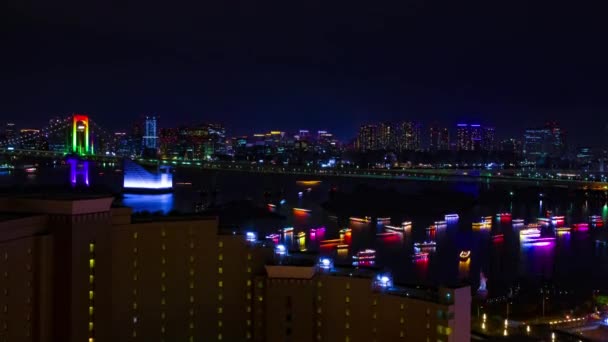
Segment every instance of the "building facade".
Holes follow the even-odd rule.
[[[63,194],[55,196],[12,196],[0,199],[0,341],[249,341],[345,341],[401,340],[468,341],[470,326],[470,289],[407,289],[390,285],[376,275],[322,268],[283,265],[275,253],[274,245],[253,241],[241,233],[219,229],[217,219],[195,216],[159,216],[150,218],[133,216],[129,208],[111,206],[112,197],[77,194]]]

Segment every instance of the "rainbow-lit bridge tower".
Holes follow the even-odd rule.
[[[86,187],[90,185],[89,176],[89,162],[86,156],[90,156],[94,154],[94,146],[90,132],[90,125],[89,116],[82,114],[74,114],[72,118],[72,126],[70,143],[68,144],[67,161],[70,166],[70,182],[73,187],[83,183]]]

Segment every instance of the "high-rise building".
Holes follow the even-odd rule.
[[[457,124],[456,150],[461,151],[468,151],[472,149],[471,142],[471,131],[469,125],[461,123],[462,124]]]
[[[412,121],[409,121],[401,123],[400,128],[400,150],[409,151],[415,151],[420,150],[421,146],[421,124],[418,122]]]
[[[0,139],[3,140],[8,140],[13,139],[17,137],[15,124],[11,122],[8,122],[4,124],[2,128],[2,132],[0,132]]]
[[[435,125],[430,127],[430,142],[429,146],[431,151],[444,151],[450,149],[450,145],[449,132],[448,128],[442,128]]]
[[[395,145],[396,137],[396,132],[395,127],[392,123],[384,122],[379,125],[378,130],[378,149],[389,150],[394,149]]]
[[[155,150],[158,148],[157,120],[156,116],[146,116],[145,119],[144,126],[143,145],[144,149]]]
[[[504,152],[517,153],[517,154],[521,153],[521,141],[517,140],[513,138],[509,138],[511,139],[506,139],[501,141],[500,146],[500,150]]]
[[[372,150],[378,150],[378,127],[375,125],[369,124],[367,125],[362,125],[359,130],[359,133],[356,144],[358,150],[364,152]]]
[[[469,127],[470,136],[471,140],[470,145],[470,149],[474,151],[479,151],[482,149],[483,137],[483,130],[480,124],[470,124]]]
[[[545,128],[548,130],[550,143],[550,147],[548,152],[551,156],[558,157],[562,157],[566,151],[566,136],[564,131],[562,130],[557,122],[552,121],[546,123]]]
[[[389,275],[372,271],[327,267],[329,262],[300,263],[272,243],[255,241],[255,235],[220,229],[216,218],[195,216],[158,216],[153,218],[132,216],[129,208],[112,206],[113,198],[101,195],[76,193],[0,197],[0,273],[3,293],[0,297],[0,337],[8,341],[100,341],[308,341],[317,340],[330,341],[413,340],[469,341],[470,337],[470,314],[471,296],[469,287],[447,288],[402,287],[392,283]]]
[[[537,159],[542,158],[547,156],[550,150],[551,146],[551,139],[550,137],[551,133],[548,129],[544,128],[538,128],[536,129],[526,129],[524,136],[523,155],[529,160]]]
[[[495,128],[493,127],[483,127],[482,145],[482,149],[485,151],[493,151],[496,149],[495,134]]]

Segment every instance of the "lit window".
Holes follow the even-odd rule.
[[[222,294],[218,294],[218,301],[222,301],[223,299],[223,295]]]
[[[263,288],[264,284],[263,281],[259,281],[258,284],[258,288],[261,288],[259,289]]]
[[[91,317],[94,313],[94,308],[93,306],[89,306],[89,314]]]
[[[195,269],[190,269],[189,271],[189,275],[192,276],[194,276],[195,271],[193,270]]]
[[[252,260],[252,255],[249,253],[247,256],[247,258],[248,260]]]
[[[252,271],[251,267],[247,267],[247,273],[251,273]]]
[[[189,288],[192,289],[194,289],[195,285],[194,286],[194,282],[190,282],[189,284]]]
[[[348,303],[350,303],[350,297],[348,296],[345,297],[345,302]]]
[[[320,307],[317,308],[317,313],[320,314],[322,314],[322,308]]]
[[[346,322],[345,325],[345,329],[349,329],[350,327],[349,322]]]
[[[138,253],[138,248],[136,247],[134,247],[133,250],[134,253]]]
[[[248,286],[251,286],[252,283],[251,280],[248,279],[246,282],[247,287]]]
[[[190,330],[191,329],[194,329],[194,323],[191,322],[189,325]]]
[[[94,291],[90,290],[92,291],[89,291],[89,300],[93,300],[94,298]]]
[[[223,241],[219,241],[218,243],[218,247],[221,248],[223,247]]]
[[[139,280],[138,279],[137,273],[134,273],[133,276],[133,280],[135,281]]]
[[[377,304],[377,299],[374,299],[373,302],[373,306],[376,306]]]
[[[166,274],[163,270],[163,272],[161,272],[161,278],[163,278],[163,280],[166,276]]]
[[[323,282],[319,281],[318,280],[317,285],[320,289],[322,287],[322,283]]]
[[[89,267],[92,268],[90,269],[95,268],[95,259],[89,259]]]
[[[89,275],[89,283],[92,284],[94,283],[94,275]]]
[[[94,323],[93,322],[89,322],[88,325],[89,332],[93,331],[94,327]]]
[[[322,322],[319,320],[317,320],[317,326],[320,327],[322,326]]]
[[[250,300],[252,296],[250,292],[247,292],[246,297],[249,301]]]
[[[165,292],[166,290],[166,285],[165,284],[161,284],[161,292]]]
[[[400,310],[404,310],[404,304],[401,304],[400,306]]]
[[[195,299],[194,296],[190,296],[189,301],[190,299],[190,303],[194,303]]]
[[[404,332],[402,331],[400,331],[400,338],[403,338],[404,336]]]
[[[220,305],[220,307],[218,307],[218,314],[222,314],[223,313],[223,309]]]
[[[400,319],[400,324],[404,324],[404,319],[402,316]]]
[[[223,254],[218,254],[218,260],[221,261],[223,260]]]
[[[247,310],[246,308],[247,313],[250,313],[251,311],[251,306],[247,306]]]
[[[346,284],[346,289],[349,290],[350,288],[350,284],[348,281]]]
[[[133,310],[136,310],[137,308],[137,302],[133,302],[132,306]]]
[[[163,321],[166,317],[166,314],[163,310],[161,313],[161,318]]]
[[[133,267],[136,268],[137,268],[138,264],[137,260],[134,260],[133,263]]]
[[[189,259],[190,262],[193,263],[195,259],[195,258],[192,254]]]
[[[223,322],[220,320],[218,320],[218,327],[222,327],[223,326]]]
[[[320,295],[317,296],[317,301],[322,301],[322,296]]]
[[[166,260],[165,257],[162,257],[161,260],[161,264],[164,265],[166,264]]]
[[[349,336],[345,336],[345,342],[350,342]]]
[[[222,333],[218,334],[218,340],[222,340],[222,334],[220,334]]]
[[[161,250],[165,251],[166,250],[166,246],[165,243],[162,243],[161,246]]]
[[[163,297],[161,299],[161,305],[166,305],[166,299],[167,298]]]
[[[263,300],[263,296],[258,296],[258,301],[262,302]]]
[[[374,318],[372,319],[377,319],[377,315],[376,312],[374,312],[372,317]]]
[[[95,245],[94,243],[90,243],[89,245],[89,249],[90,253],[94,253],[95,249]]]
[[[134,232],[133,235],[133,239],[137,239],[138,237],[138,232]]]
[[[223,274],[223,268],[221,267],[218,268],[218,273],[221,274]]]
[[[194,316],[195,312],[194,309],[190,308],[192,309],[189,309],[189,312],[190,316]]]
[[[166,232],[164,228],[162,229],[161,230],[161,236],[164,237],[166,236]]]
[[[350,312],[349,309],[346,309],[345,311],[345,315],[348,316],[350,316]]]
[[[251,326],[252,323],[251,320],[248,319],[246,322],[247,326]]]
[[[223,281],[219,280],[221,281],[218,281],[218,287],[222,288],[223,286]]]

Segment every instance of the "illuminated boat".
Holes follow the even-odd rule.
[[[175,185],[180,186],[190,186],[193,184],[190,182],[176,182]]]
[[[573,224],[573,226],[574,230],[579,231],[586,231],[590,228],[589,227],[588,223],[576,223],[578,224]]]
[[[465,261],[469,260],[471,254],[470,250],[464,250],[460,252],[459,257],[461,261]]]
[[[364,249],[366,250],[358,251],[356,255],[352,257],[353,259],[353,265],[358,266],[370,266],[374,264],[375,263],[376,251],[372,249]]]
[[[496,234],[492,236],[492,240],[495,241],[500,241],[504,240],[504,234]]]
[[[270,203],[266,205],[268,206],[268,207],[272,209],[276,208],[276,205]]]
[[[337,246],[336,244],[336,249],[340,250],[344,250],[349,248],[349,245],[347,244],[338,244]]]
[[[414,243],[414,247],[421,248],[435,248],[436,246],[436,242],[434,241],[425,241],[421,243],[419,242]]]
[[[452,221],[457,220],[459,219],[459,215],[457,214],[446,214],[444,218],[445,218],[446,221]]]
[[[319,180],[300,180],[296,181],[296,184],[304,186],[312,186],[320,184],[322,182]]]
[[[510,220],[512,216],[512,214],[510,213],[498,213],[496,217],[503,221],[506,220]]]
[[[352,233],[352,229],[348,228],[344,228],[338,231],[340,232],[338,233],[343,234],[348,234]]]
[[[445,221],[439,220],[441,221],[435,221],[434,224],[436,227],[440,227],[448,225],[447,224],[447,222]]]
[[[412,256],[413,260],[416,261],[423,261],[428,260],[429,254],[428,252],[424,252],[419,249],[421,248],[418,248],[414,247],[414,253]]]
[[[376,236],[379,237],[386,237],[395,236],[399,236],[399,233],[397,232],[392,231],[390,232],[385,232],[377,233]]]
[[[389,222],[391,221],[391,217],[378,217],[377,220],[377,222]]]
[[[564,224],[565,220],[565,217],[563,216],[553,216],[551,217],[551,221],[554,225],[563,224]]]
[[[523,220],[525,219],[513,219],[512,221],[513,225],[523,225],[525,221]]]
[[[601,216],[596,215],[592,215],[591,217],[590,215],[590,221],[593,226],[598,227],[602,227],[604,224],[604,222]]]
[[[280,235],[278,234],[270,234],[265,237],[270,240],[277,241],[280,239]]]
[[[324,240],[320,241],[320,245],[337,245],[341,243],[342,241],[342,239],[327,239],[329,240]]]
[[[294,229],[293,227],[285,227],[287,228],[283,228],[283,232],[286,233],[291,233],[295,230]]]
[[[558,234],[561,233],[568,233],[572,230],[571,229],[570,227],[558,227],[557,226],[556,231]]]
[[[540,236],[540,231],[538,228],[534,227],[530,227],[530,225],[528,225],[528,227],[524,229],[520,230],[520,236],[523,237],[527,237]]]
[[[349,218],[351,221],[363,223],[367,223],[371,222],[371,218],[369,216],[365,216],[364,218],[355,217],[351,217]]]
[[[300,208],[293,208],[294,213],[296,213],[307,214],[311,212],[311,210],[310,209]]]
[[[489,224],[485,222],[473,222],[472,224],[472,228],[475,229],[485,229],[490,227],[490,224]]]
[[[324,233],[325,231],[325,227],[319,227],[317,228],[311,228],[310,231],[311,234]]]
[[[412,222],[410,221],[403,221],[401,224],[401,225],[404,229],[408,229],[412,227]]]
[[[433,225],[430,226],[425,229],[428,231],[435,231],[437,228],[437,226]]]
[[[387,230],[389,230],[399,232],[403,232],[405,229],[405,227],[401,226],[402,227],[387,225],[386,225],[383,227]]]
[[[550,220],[549,218],[544,218],[542,217],[537,219],[538,223],[544,226],[549,225],[551,221]]]
[[[304,238],[306,235],[306,233],[302,231],[303,232],[298,232],[296,236],[298,238]]]

